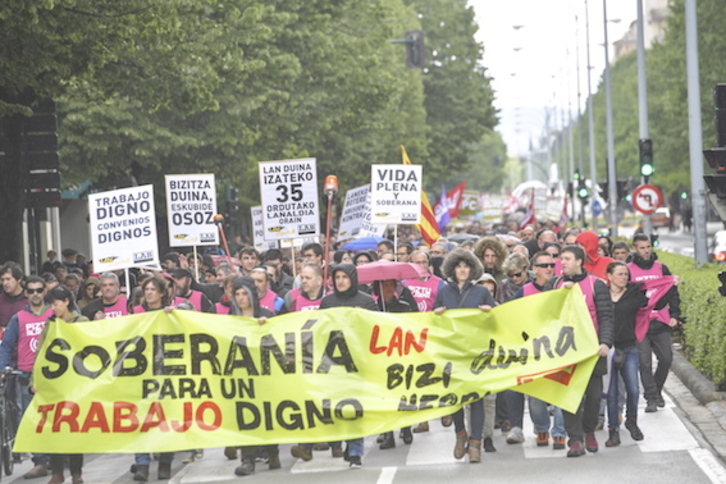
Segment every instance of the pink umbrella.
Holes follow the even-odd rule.
[[[358,273],[358,284],[368,284],[375,281],[396,280],[412,279],[430,276],[430,274],[425,268],[418,264],[397,262],[382,260],[355,267]]]

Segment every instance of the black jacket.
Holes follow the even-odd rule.
[[[605,344],[609,347],[613,347],[614,339],[613,304],[610,295],[608,286],[601,280],[597,279],[593,285],[595,306],[598,322],[598,336],[600,344]],[[557,276],[552,278],[545,286],[545,290],[554,289],[560,280],[571,281],[577,283],[585,279],[588,274],[584,269],[582,273],[574,276]]]
[[[340,292],[334,283],[334,293],[325,296],[321,302],[320,309],[324,309],[336,307],[358,307],[373,311],[378,311],[378,307],[373,298],[369,295],[358,290],[358,280],[356,267],[352,264],[345,263],[332,266],[331,276],[334,282],[336,273],[342,271],[346,273],[351,281],[351,286],[345,291]]]
[[[434,308],[444,307],[448,309],[463,308],[476,308],[482,305],[488,305],[494,308],[496,304],[489,290],[484,286],[473,283],[480,278],[484,272],[483,266],[479,260],[472,252],[462,249],[454,249],[447,257],[442,267],[443,274],[447,280],[447,284],[440,289],[434,304]],[[464,262],[471,267],[470,278],[460,290],[454,279],[455,269],[459,262]]]
[[[670,317],[683,322],[681,313],[679,292],[677,286],[673,285],[665,295],[660,300],[657,307],[663,308],[666,302],[669,307],[669,311]],[[654,263],[657,259],[657,255],[652,253],[651,258],[647,260],[643,259],[634,252],[631,262],[642,269],[647,270],[651,269]],[[668,321],[660,322],[656,320],[652,320],[649,329],[649,333],[654,333],[666,331],[670,331],[671,327],[667,325]],[[668,276],[672,275],[666,264],[662,264],[662,271],[664,276]]]
[[[618,301],[614,302],[614,344],[616,348],[623,349],[635,346],[637,342],[635,334],[635,330],[636,316],[639,308],[644,307],[648,304],[648,299],[643,288],[644,283],[634,283],[632,282],[627,284],[625,291]]]
[[[237,304],[234,294],[240,289],[245,289],[250,300],[250,303],[254,310],[253,315],[254,318],[266,317],[270,318],[274,316],[273,312],[260,306],[258,297],[254,281],[250,276],[242,276],[235,280],[231,300],[232,304],[230,314],[236,315],[240,315],[242,314],[241,310]]]

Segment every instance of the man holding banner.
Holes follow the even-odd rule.
[[[585,454],[585,449],[592,453],[598,452],[598,443],[594,433],[598,420],[600,403],[603,387],[602,376],[607,373],[606,357],[614,342],[613,323],[613,307],[607,286],[601,279],[587,273],[583,267],[585,260],[585,252],[581,247],[569,245],[560,250],[563,275],[551,279],[547,284],[546,289],[561,288],[570,288],[578,284],[584,295],[589,312],[600,342],[599,348],[597,352],[600,358],[591,376],[586,389],[583,402],[575,414],[563,410],[565,426],[569,439],[568,457],[578,457]]]

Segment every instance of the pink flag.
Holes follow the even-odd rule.
[[[647,333],[655,306],[674,284],[674,276],[664,276],[654,279],[649,279],[641,281],[649,299],[648,305],[639,309],[636,319],[635,335],[638,342],[642,341]]]

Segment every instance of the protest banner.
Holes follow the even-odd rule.
[[[470,190],[465,190],[462,195],[460,204],[459,209],[459,216],[463,218],[468,218],[476,216],[476,215],[479,210],[479,192]]]
[[[184,174],[180,175],[165,175],[168,226],[169,230],[169,247],[183,247],[194,246],[219,245],[219,233],[213,219],[217,211],[215,179],[214,174]]]
[[[576,411],[597,359],[598,339],[578,285],[570,289],[551,291],[511,301],[485,313],[477,309],[455,309],[442,313],[378,313],[352,307],[291,313],[269,319],[262,325],[253,319],[176,310],[169,314],[159,311],[115,318],[112,325],[102,321],[77,323],[49,322],[32,374],[36,393],[23,417],[14,451],[63,453],[106,452],[163,452],[209,447],[331,441],[373,435],[449,414],[464,404],[510,387],[571,411]]]
[[[371,202],[372,224],[419,224],[421,215],[422,169],[421,165],[371,165]]]
[[[269,250],[270,248],[277,247],[277,242],[273,241],[265,241],[264,234],[264,227],[262,213],[262,206],[255,206],[250,208],[253,231],[253,244],[256,250],[263,252]]]
[[[137,266],[159,265],[159,259],[153,189],[153,185],[140,186],[92,194],[88,196],[94,270],[98,273]]]
[[[372,236],[382,237],[386,228],[386,224],[375,224],[371,223],[371,204],[370,183],[362,186],[348,190],[346,194],[345,202],[341,217],[338,236],[339,240]]]
[[[264,240],[280,240],[316,236],[320,234],[319,225],[319,202],[316,165],[315,158],[293,160],[259,162],[259,173],[261,196],[261,203],[263,211]]]

